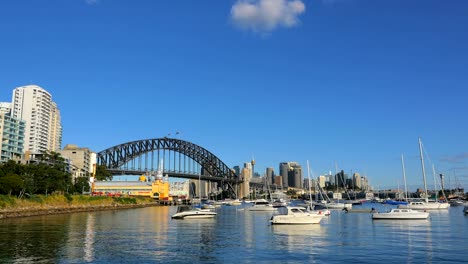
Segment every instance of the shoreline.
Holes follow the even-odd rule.
[[[59,214],[64,214],[80,212],[90,212],[112,210],[139,208],[155,206],[160,206],[156,203],[149,203],[147,204],[122,204],[100,205],[72,206],[69,207],[53,206],[46,208],[20,208],[12,210],[0,210],[0,220],[11,218],[18,218],[34,216],[50,215]]]

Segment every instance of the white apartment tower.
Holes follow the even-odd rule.
[[[60,121],[60,112],[56,105],[52,100],[51,94],[42,88],[36,85],[28,85],[15,88],[13,92],[12,101],[12,117],[26,121],[24,144],[24,150],[33,153],[40,153],[47,150],[52,151],[56,151],[60,149],[62,136],[62,127]]]

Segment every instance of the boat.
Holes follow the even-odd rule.
[[[213,218],[218,214],[208,209],[193,208],[195,207],[193,207],[188,205],[182,205],[178,206],[177,211],[173,216],[172,214],[172,219],[183,219],[202,218]]]
[[[465,206],[463,210],[463,211],[465,215],[468,214],[468,206]]]
[[[399,201],[390,199],[386,199],[385,202],[385,204],[394,205],[408,205],[408,202],[404,201]]]
[[[427,197],[428,197],[426,178],[422,145],[421,139],[420,138],[418,139],[419,145],[420,155],[422,170],[424,186],[424,195],[425,201],[415,201],[411,202],[410,201],[408,205],[398,205],[398,208],[403,209],[429,210],[448,209],[450,206],[450,204],[446,202],[443,203],[439,202],[429,202]]]
[[[240,205],[243,203],[238,199],[234,199],[236,200],[231,200],[226,202],[225,205],[230,206],[235,206]]]
[[[450,204],[448,203],[432,202],[418,201],[412,201],[414,202],[409,202],[409,204],[407,205],[399,205],[398,208],[401,209],[406,209],[425,210],[431,210],[448,209],[450,206]]]
[[[272,203],[273,207],[277,208],[278,207],[282,207],[287,206],[288,202],[286,200],[282,199],[276,199],[278,200],[274,200]]]
[[[216,207],[214,204],[214,203],[209,202],[204,204],[200,207],[203,209],[215,209]]]
[[[429,217],[429,213],[421,211],[418,211],[410,209],[393,209],[389,212],[385,212],[381,213],[377,212],[372,214],[372,219],[391,220],[413,220],[426,219]]]
[[[247,209],[250,211],[274,211],[278,208],[273,207],[273,204],[264,199],[257,199],[259,200],[255,200],[252,206]]]
[[[375,209],[373,208],[369,208],[357,209],[351,208],[353,209],[344,208],[343,211],[345,211],[347,213],[370,213],[375,212]]]
[[[308,212],[302,207],[287,206],[279,208],[279,214],[276,214],[271,217],[270,222],[272,224],[287,224],[291,225],[298,224],[298,225],[303,224],[319,224],[322,219],[325,215],[322,213],[320,214],[316,213]]]

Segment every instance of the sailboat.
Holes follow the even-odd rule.
[[[280,208],[279,213],[272,216],[270,220],[271,225],[272,224],[319,224],[322,219],[325,215],[322,211],[314,212],[316,211],[309,211],[302,207],[292,206],[287,206]],[[308,172],[309,178],[309,189],[310,201],[312,201],[311,189],[310,184],[309,166],[309,162],[307,161]]]
[[[424,186],[424,201],[415,201],[411,202],[407,205],[399,205],[398,208],[405,209],[427,210],[449,209],[450,205],[449,203],[431,202],[428,201],[427,185],[426,180],[426,175],[425,171],[424,158],[422,150],[422,143],[420,138],[418,139],[419,143],[420,157],[421,161],[423,178]]]
[[[215,212],[211,211],[211,209],[202,209],[198,207],[194,207],[189,205],[179,205],[177,209],[177,210],[176,214],[172,215],[172,219],[179,219],[200,218],[213,218],[218,214]],[[201,173],[199,176],[199,188],[198,194],[200,198],[201,196],[201,190],[200,186],[201,182]]]

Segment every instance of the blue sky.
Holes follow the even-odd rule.
[[[353,0],[291,1],[281,0],[245,1],[59,0],[37,1],[3,1],[0,7],[0,101],[10,101],[14,87],[34,83],[51,92],[61,111],[63,127],[63,145],[73,143],[99,151],[121,143],[141,139],[164,137],[179,131],[182,139],[201,145],[215,154],[230,166],[241,165],[254,156],[257,162],[256,171],[263,172],[266,167],[274,167],[277,173],[279,161],[298,161],[304,166],[308,159],[315,175],[333,171],[335,162],[347,173],[358,172],[367,176],[374,187],[396,187],[398,182],[402,185],[400,154],[405,154],[409,185],[422,186],[417,137],[422,137],[425,148],[437,170],[451,177],[452,186],[458,180],[466,189],[468,182],[467,100],[468,96],[468,2],[463,0],[444,1],[426,0]]]

